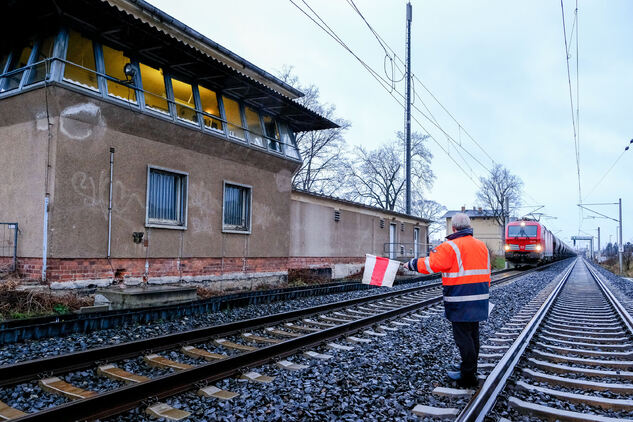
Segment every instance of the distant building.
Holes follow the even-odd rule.
[[[452,217],[457,213],[462,212],[469,216],[473,229],[474,236],[479,239],[485,242],[489,250],[498,255],[503,255],[503,228],[496,220],[492,211],[480,208],[467,209],[463,206],[461,210],[448,210],[442,218],[446,218],[446,235],[452,234]]]
[[[290,268],[331,268],[333,278],[341,278],[359,271],[363,265],[366,253],[401,260],[427,255],[428,249],[428,232],[429,220],[341,199],[300,190],[293,190],[291,197],[290,212]]]

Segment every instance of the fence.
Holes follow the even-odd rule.
[[[383,256],[397,260],[406,260],[423,256],[427,256],[428,252],[431,247],[431,244],[421,243],[384,243],[383,248]]]
[[[0,222],[0,274],[12,272],[16,270],[17,260],[18,226],[18,223],[6,223]]]

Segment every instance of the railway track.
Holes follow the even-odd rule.
[[[63,404],[30,414],[18,413],[7,404],[0,404],[0,415],[19,416],[18,420],[78,420],[102,418],[151,402],[155,404],[149,408],[163,407],[162,413],[174,411],[157,400],[200,386],[199,394],[209,394],[222,397],[231,393],[201,387],[221,379],[237,375],[253,381],[266,381],[266,375],[241,373],[260,364],[281,360],[298,352],[315,359],[327,359],[328,355],[310,350],[325,344],[334,349],[348,349],[358,342],[366,342],[385,336],[388,332],[420,321],[426,312],[441,312],[441,286],[437,283],[356,299],[196,330],[26,362],[0,367],[0,385],[6,387],[38,379],[40,389],[72,399]],[[87,391],[66,382],[63,375],[73,371],[90,369],[100,375],[116,380],[121,387],[102,392]],[[152,376],[128,371],[123,363],[126,359],[141,360],[148,366],[163,369],[162,375]],[[495,283],[504,283],[527,273],[523,272],[495,276]],[[290,370],[299,368],[291,362],[284,361],[277,364]]]
[[[526,417],[537,420],[610,421],[633,420],[633,371],[633,318],[607,288],[598,272],[580,258],[569,268],[548,297],[528,308],[523,315],[518,315],[505,331],[498,333],[500,338],[510,338],[513,342],[500,346],[505,352],[467,406],[457,416],[458,421],[498,420],[505,416],[512,419]]]

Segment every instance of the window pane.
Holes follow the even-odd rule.
[[[107,75],[120,81],[127,81],[129,78],[125,75],[124,68],[127,64],[131,64],[131,59],[124,55],[122,51],[116,50],[104,45],[102,46],[104,58],[105,72]],[[125,84],[110,80],[106,80],[108,95],[127,101],[136,102],[136,93],[133,80]]]
[[[96,72],[96,67],[92,41],[84,37],[77,32],[71,30],[69,34],[68,46],[66,60],[71,63],[65,63],[64,79],[90,89],[98,90],[98,84]]]
[[[186,176],[156,169],[150,169],[148,202],[148,219],[150,223],[176,224],[180,225],[184,224],[184,213],[186,201]]]
[[[242,128],[242,123],[240,109],[239,105],[237,102],[226,97],[223,97],[224,108],[225,108],[226,119],[229,124],[228,132],[230,136],[236,137],[241,139],[245,139],[244,132]]]
[[[197,123],[197,114],[195,110],[195,102],[191,85],[172,78],[172,86],[174,93],[174,99],[176,103],[177,118]]]
[[[5,53],[0,54],[0,74],[4,73],[4,69],[6,65],[7,59],[8,61],[9,53],[7,52]]]
[[[32,41],[25,46],[14,51],[12,58],[7,69],[7,72],[23,68],[28,64],[28,61],[32,51],[33,45]],[[24,71],[18,72],[4,78],[2,85],[2,91],[7,91],[15,89],[19,87]]]
[[[300,155],[290,133],[290,130],[286,124],[280,124],[281,137],[281,141],[285,150],[287,156],[298,159],[300,158]]]
[[[264,147],[262,136],[262,130],[259,115],[257,112],[249,107],[245,107],[245,112],[247,127],[249,131],[249,137],[251,144]]]
[[[201,102],[202,107],[202,111],[211,115],[220,116],[220,112],[219,107],[217,96],[215,92],[204,87],[198,86]],[[222,122],[206,115],[203,115],[203,119],[205,126],[210,128],[219,130],[223,130]]]
[[[41,40],[34,63],[40,62],[53,56],[53,51],[55,43],[55,36],[51,35]],[[32,67],[31,70],[28,83],[30,84],[42,81],[46,78],[47,69],[50,69],[51,62],[43,62]]]
[[[275,122],[272,117],[268,116],[263,116],[264,130],[265,135],[269,138],[268,141],[268,147],[272,150],[282,152],[282,145],[278,142],[274,141],[280,139],[279,130],[278,132],[277,126]]]
[[[226,229],[248,231],[249,229],[250,212],[249,208],[250,198],[250,188],[226,184],[224,194],[224,219],[223,224]]]
[[[140,69],[143,88],[145,91],[145,103],[148,109],[169,114],[169,109],[168,105],[163,73],[162,69],[155,69],[140,62]]]

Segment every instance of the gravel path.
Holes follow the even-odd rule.
[[[234,379],[226,379],[216,384],[220,388],[240,393],[239,397],[227,402],[201,398],[192,392],[170,398],[165,401],[175,407],[191,411],[191,421],[219,420],[223,421],[332,420],[420,420],[410,412],[415,404],[459,407],[465,404],[465,399],[445,399],[433,396],[431,392],[437,386],[449,386],[444,374],[459,357],[452,338],[450,324],[441,313],[428,317],[416,325],[403,328],[369,344],[356,345],[354,350],[350,352],[317,350],[336,355],[329,361],[309,360],[297,355],[290,357],[292,361],[311,365],[308,369],[297,372],[286,372],[273,365],[265,365],[254,370],[277,378],[269,385],[256,384]],[[529,274],[508,285],[498,287],[491,290],[491,301],[497,305],[489,320],[482,324],[481,336],[482,344],[537,294],[551,282],[571,261],[565,261],[539,272]],[[149,420],[141,408],[111,420],[124,421]]]

